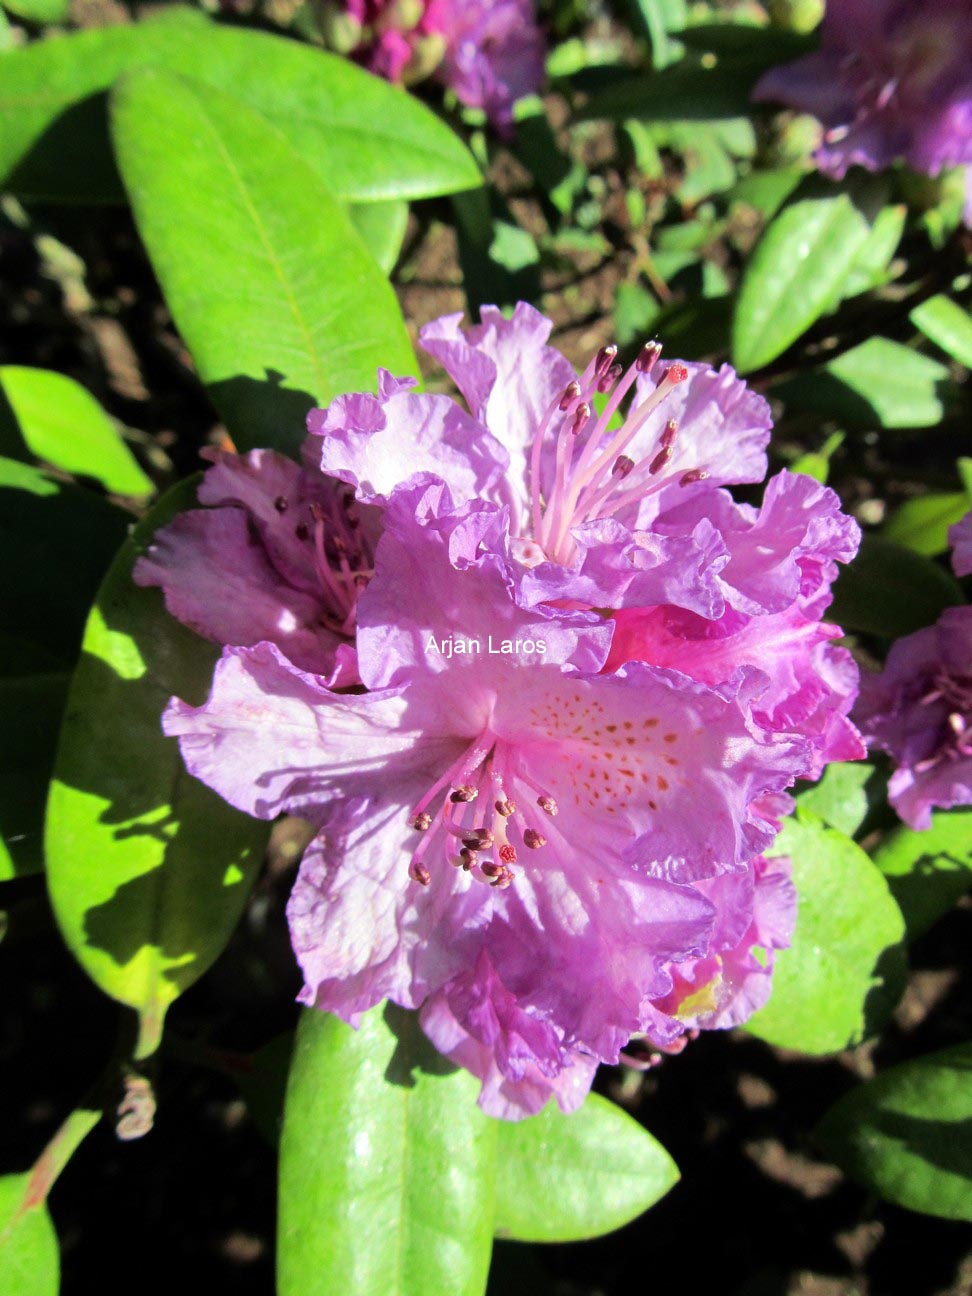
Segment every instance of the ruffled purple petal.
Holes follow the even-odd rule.
[[[383,397],[364,394],[338,397],[325,409],[312,410],[308,418],[309,437],[304,449],[305,458],[317,451],[319,470],[354,486],[359,499],[383,504],[395,488],[418,477],[434,475],[448,484],[455,499],[493,498],[509,463],[504,449],[477,419],[470,417],[450,397],[412,393],[399,384]]]

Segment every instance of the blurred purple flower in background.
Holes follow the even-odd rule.
[[[829,0],[822,26],[821,50],[765,74],[755,88],[754,99],[781,103],[819,117],[825,132],[815,158],[821,170],[839,179],[854,164],[878,171],[901,157],[916,171],[936,176],[942,169],[972,162],[972,5],[964,0]]]
[[[931,827],[931,809],[972,804],[972,605],[948,608],[934,625],[898,639],[890,649],[882,672],[862,675],[860,696],[854,715],[869,745],[887,753],[897,766],[889,782],[889,801],[903,820],[916,830]],[[948,536],[953,546],[952,563],[957,576],[972,573],[972,513],[951,528]]]
[[[344,0],[323,5],[324,35],[333,49],[351,55],[375,73],[395,82],[414,83],[434,74],[465,106],[483,109],[494,128],[507,134],[513,122],[513,106],[518,99],[538,91],[544,80],[546,43],[536,21],[532,0]]]

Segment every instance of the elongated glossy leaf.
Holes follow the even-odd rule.
[[[786,823],[773,851],[790,855],[798,898],[798,916],[792,947],[778,953],[771,1001],[748,1022],[747,1030],[772,1044],[813,1054],[833,1052],[860,1041],[892,1004],[903,987],[905,967],[901,945],[905,924],[882,875],[856,843],[805,812]]]
[[[599,1095],[591,1094],[580,1109],[565,1117],[553,1103],[536,1116],[516,1123],[499,1124],[497,1154],[496,1236],[538,1242],[572,1241],[597,1236],[621,1227],[654,1204],[679,1180],[678,1168],[666,1150],[632,1117]]]
[[[169,69],[231,92],[273,122],[336,196],[357,201],[415,198],[447,193],[482,183],[472,157],[451,130],[418,100],[341,58],[296,41],[212,23],[197,11],[177,6],[155,18],[132,25],[104,28],[34,44],[5,60],[0,87],[0,114],[5,124],[0,140],[0,177],[17,167],[10,185],[24,197],[72,201],[123,201],[105,128],[104,94],[124,71],[148,65]]]
[[[934,360],[887,338],[874,337],[838,357],[816,372],[804,374],[774,387],[773,394],[791,405],[837,419],[847,424],[869,427],[904,428],[930,427],[939,423],[945,411],[945,403],[953,390],[948,369]]]
[[[871,227],[866,216],[845,192],[831,192],[795,199],[782,209],[762,236],[743,275],[734,319],[732,349],[735,366],[746,373],[769,363],[796,341],[815,321],[838,303],[846,276],[870,234]]]
[[[61,373],[20,366],[1,366],[0,371],[0,452],[19,458],[22,449],[68,473],[90,477],[102,483],[106,489],[120,495],[143,497],[154,491],[153,483],[144,473],[102,407],[83,387]]]
[[[374,257],[380,267],[386,274],[390,274],[399,256],[408,224],[408,205],[404,202],[391,200],[386,202],[352,204],[349,208],[349,215],[357,232]]]
[[[909,317],[921,332],[955,360],[967,368],[972,368],[972,316],[967,309],[944,294],[939,294],[912,310]]]
[[[945,552],[949,547],[948,530],[972,509],[972,498],[964,491],[924,495],[907,501],[896,510],[882,530],[884,538],[906,547],[916,553],[931,557]]]
[[[238,448],[269,446],[294,449],[303,437],[307,410],[340,392],[374,388],[379,364],[399,374],[418,372],[395,295],[342,208],[274,126],[222,92],[160,71],[143,70],[124,77],[116,92],[113,119],[121,166],[143,238],[177,324]]]
[[[891,264],[903,234],[908,210],[904,204],[884,207],[878,214],[867,238],[858,250],[841,291],[842,298],[848,298],[870,290],[886,282],[889,278]]]
[[[301,1019],[287,1094],[281,1149],[277,1292],[281,1296],[440,1296],[480,1296],[486,1286],[493,1222],[496,1127],[476,1106],[477,1083],[467,1072],[455,1070],[428,1045],[414,1016],[387,1006],[367,1013],[358,1032],[332,1017],[307,1009]]]
[[[0,675],[28,675],[74,668],[85,619],[100,582],[125,534],[130,517],[94,493],[52,479],[36,468],[10,459],[0,459],[0,597]]]
[[[195,499],[192,480],[171,491],[123,547],[100,590],[85,632],[81,661],[73,677],[57,755],[46,820],[47,877],[52,904],[67,945],[102,991],[139,1012],[143,1027],[138,1056],[146,1056],[157,1043],[165,1012],[173,1000],[202,974],[222,950],[243,907],[265,843],[267,826],[242,815],[186,774],[176,742],[163,737],[159,718],[171,695],[199,703],[206,695],[217,650],[167,615],[159,591],[137,588],[131,580],[132,565],[157,527]]]
[[[866,785],[875,772],[875,766],[862,762],[847,762],[828,765],[820,781],[799,794],[798,803],[803,810],[809,810],[829,825],[850,838],[859,830],[867,814],[869,807]]]
[[[972,1221],[972,1043],[965,1043],[892,1068],[849,1093],[826,1114],[815,1134],[826,1153],[851,1175],[889,1201],[920,1212],[949,1219]]]
[[[874,863],[881,869],[904,916],[909,940],[916,938],[953,907],[958,898],[972,887],[972,808],[933,812],[931,829],[917,831],[903,826],[884,838],[873,854]]]
[[[45,1203],[28,1204],[25,1200],[32,1177],[30,1173],[0,1176],[0,1290],[7,1296],[58,1296],[60,1265],[57,1237]]]
[[[69,0],[4,0],[4,7],[11,13],[30,22],[39,24],[63,22],[67,19],[69,10]]]
[[[961,591],[956,581],[939,565],[903,546],[877,536],[865,535],[856,560],[842,569],[834,588],[834,601],[827,615],[848,631],[861,631],[893,638],[910,633],[934,622],[945,608],[963,601]]]

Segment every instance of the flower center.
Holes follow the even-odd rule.
[[[936,749],[931,754],[914,765],[915,773],[924,773],[941,764],[972,756],[972,677],[941,674],[932,681],[931,689],[920,699],[920,705],[929,706],[940,703],[944,717],[939,733]]]
[[[329,498],[323,494],[307,506],[306,520],[299,520],[294,527],[295,536],[310,549],[310,563],[325,598],[321,621],[330,629],[349,638],[354,637],[357,600],[373,573],[374,558],[370,541],[362,531],[360,515],[356,509],[353,491],[345,490]],[[283,514],[290,507],[285,496],[275,499],[276,512]]]
[[[669,419],[652,451],[637,462],[625,453],[652,413],[660,406],[674,387],[688,378],[688,370],[679,363],[670,364],[649,394],[632,407],[619,428],[609,433],[609,424],[637,378],[651,374],[662,352],[659,343],[647,343],[626,373],[616,362],[617,346],[607,346],[598,351],[579,379],[571,382],[545,413],[533,443],[531,461],[531,494],[533,537],[548,558],[567,565],[577,553],[570,529],[583,522],[611,517],[626,506],[637,503],[662,485],[660,474],[671,458],[678,433],[678,422]],[[553,477],[545,498],[541,491],[540,470],[543,441],[559,420],[555,443]],[[593,396],[611,392],[609,400],[591,427]],[[709,474],[701,468],[681,475],[684,485],[704,479]],[[589,433],[581,446],[580,434],[589,427]]]
[[[428,862],[438,856],[469,873],[475,880],[506,889],[516,879],[512,867],[518,860],[518,849],[538,850],[547,843],[539,824],[543,815],[554,817],[558,810],[555,799],[520,770],[515,777],[520,790],[534,797],[541,815],[525,814],[514,799],[514,780],[507,747],[487,730],[472,742],[453,765],[431,786],[409,816],[412,827],[423,836],[409,863],[409,877],[425,887],[432,881]]]

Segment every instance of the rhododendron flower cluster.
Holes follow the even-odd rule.
[[[204,480],[199,509],[165,529],[139,569],[139,579],[161,584],[172,612],[226,644],[204,706],[173,700],[163,720],[191,771],[238,808],[267,819],[293,812],[316,826],[288,907],[293,942],[305,979],[302,1001],[352,1021],[385,997],[414,1010],[437,1048],[481,1078],[484,1109],[512,1119],[540,1109],[553,1095],[566,1111],[582,1102],[598,1062],[617,1062],[633,1037],[640,1052],[678,1052],[693,1031],[741,1023],[768,998],[774,951],[789,943],[796,905],[787,862],[771,851],[795,779],[817,777],[827,760],[860,757],[864,746],[848,715],[857,693],[857,669],[823,617],[837,566],[854,555],[859,533],[830,490],[799,474],[771,478],[761,508],[735,503],[726,486],[764,478],[770,410],[730,369],[667,361],[653,342],[624,371],[613,346],[600,349],[580,375],[548,342],[550,322],[522,303],[510,319],[488,307],[472,329],[452,315],[426,326],[420,340],[454,380],[466,403],[416,391],[414,382],[381,371],[376,394],[343,395],[310,415],[301,469],[265,454],[217,462]],[[252,580],[256,613],[223,616],[215,578],[201,611],[191,576],[233,534],[244,538],[229,589],[240,600]]]
[[[358,59],[373,72],[391,81],[411,83],[434,74],[467,106],[484,110],[492,125],[504,133],[510,129],[515,101],[540,89],[545,71],[545,42],[539,28],[531,0],[344,0],[325,5],[325,34],[333,47]]]
[[[828,0],[819,51],[767,73],[756,86],[755,99],[777,101],[820,118],[825,134],[816,156],[820,169],[839,179],[854,164],[878,171],[901,157],[917,171],[935,176],[944,168],[972,162],[972,9],[967,0],[929,0],[919,5],[910,0]]]
[[[931,809],[972,804],[972,605],[947,608],[936,624],[899,639],[892,645],[882,672],[864,676],[855,715],[869,745],[889,754],[896,767],[889,782],[889,800],[902,819],[916,830],[931,827]],[[972,573],[972,513],[950,529],[953,568],[959,577]]]

